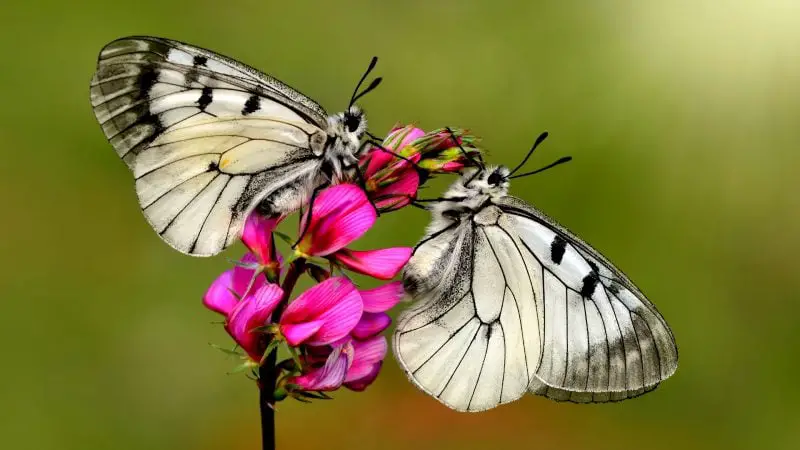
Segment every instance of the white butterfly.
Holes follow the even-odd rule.
[[[319,185],[351,178],[363,148],[359,143],[366,130],[366,118],[353,102],[380,83],[378,77],[361,94],[356,93],[375,63],[375,58],[354,92],[348,111],[329,116],[317,103],[279,81],[248,66],[210,51],[175,41],[151,37],[128,37],[111,42],[101,51],[90,91],[94,112],[106,136],[134,174],[139,202],[147,220],[166,242],[183,253],[200,256],[216,255],[239,237],[245,217],[257,206],[263,215],[278,215],[298,209]]]
[[[527,392],[572,402],[607,402],[631,398],[652,390],[676,371],[678,355],[672,332],[655,307],[618,268],[564,227],[520,199],[508,195],[509,179],[514,172],[505,167],[487,168],[483,167],[466,171],[431,208],[432,221],[404,271],[404,286],[415,303],[401,314],[393,339],[394,354],[412,383],[456,411],[482,411],[518,399]]]

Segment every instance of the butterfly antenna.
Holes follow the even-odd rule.
[[[548,136],[548,132],[545,131],[539,135],[535,142],[523,160],[511,171],[509,175],[512,175],[522,168],[524,166],[535,150]]]
[[[370,73],[374,68],[377,63],[378,59],[375,55],[371,60],[370,64],[365,72],[362,76],[353,92],[350,102],[348,107],[353,105],[358,99],[362,97],[367,93],[374,89],[379,85],[382,80],[383,79],[379,77],[374,79],[366,89],[359,94],[359,90],[361,86]]]
[[[447,126],[446,129],[450,135],[452,139],[459,148],[464,155],[467,160],[471,162],[482,170],[485,170],[485,166],[482,162],[471,157],[465,150],[460,143],[456,137],[453,131]]]
[[[508,177],[510,179],[518,178],[527,176],[535,174],[544,171],[572,160],[572,156],[566,156],[542,168],[529,172]]]

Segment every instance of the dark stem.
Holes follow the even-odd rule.
[[[277,361],[277,349],[270,351],[263,365],[259,367],[259,407],[261,416],[262,450],[275,450],[275,426],[274,393],[279,373],[276,367]],[[299,277],[305,270],[305,259],[299,258],[290,264],[283,282],[282,287],[284,293],[281,301],[272,314],[271,323],[277,323],[283,310],[287,304],[292,291]]]

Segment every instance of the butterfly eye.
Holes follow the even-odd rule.
[[[490,185],[494,185],[496,186],[500,184],[502,180],[502,176],[497,172],[492,172],[489,176],[487,181]]]
[[[358,128],[361,122],[361,118],[358,116],[346,114],[344,119],[344,123],[349,132],[355,132]]]

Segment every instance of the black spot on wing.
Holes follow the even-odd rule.
[[[567,242],[563,237],[557,234],[553,240],[551,244],[551,260],[556,264],[560,264],[564,255]]]
[[[138,81],[139,85],[140,92],[140,98],[147,98],[149,95],[151,89],[156,82],[158,78],[158,72],[152,68],[142,68],[143,71]]]
[[[195,55],[193,59],[193,64],[196,68],[197,67],[205,66],[207,62],[207,57],[200,55]]]
[[[208,170],[209,172],[218,170],[219,167],[217,163],[215,162],[211,162],[210,164],[209,162]]]
[[[583,298],[591,298],[599,281],[599,276],[595,270],[584,277],[582,281],[582,285],[581,289],[580,294]]]
[[[586,261],[591,268],[592,270],[595,274],[599,274],[599,267],[592,261],[587,259]]]
[[[242,114],[246,116],[260,109],[260,97],[257,95],[251,95],[245,103],[244,107],[242,110]]]
[[[212,102],[213,98],[213,90],[207,86],[202,89],[201,97],[197,101],[200,109],[204,112],[207,107]]]

